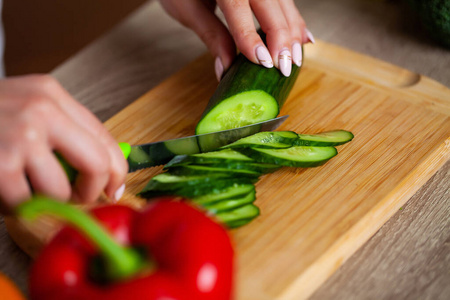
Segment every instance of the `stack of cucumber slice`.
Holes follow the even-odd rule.
[[[300,134],[290,131],[260,132],[232,143],[212,152],[175,156],[164,168],[165,172],[154,176],[140,193],[141,196],[149,199],[164,195],[174,195],[189,199],[197,205],[201,206],[229,228],[235,228],[247,224],[261,213],[258,207],[253,204],[256,198],[255,184],[262,175],[274,172],[282,167],[314,167],[322,165],[338,153],[335,147],[353,140],[353,133],[342,130],[337,130],[311,135]]]

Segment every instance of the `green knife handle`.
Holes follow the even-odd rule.
[[[72,184],[75,180],[78,172],[58,153],[55,153],[60,163],[64,169],[67,175],[70,182]],[[119,146],[125,158],[126,159],[127,159],[131,151],[131,145],[127,143],[119,143]]]
[[[129,156],[131,151],[131,145],[128,143],[126,143],[122,142],[118,144],[120,148],[121,149],[125,159],[128,159]]]

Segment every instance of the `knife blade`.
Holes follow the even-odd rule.
[[[200,153],[211,151],[233,142],[241,138],[263,131],[272,131],[279,127],[288,117],[288,114],[277,118],[237,128],[216,132],[198,135],[189,136],[180,138],[137,145],[129,146],[129,154],[127,159],[129,166],[129,173],[145,168],[156,166],[168,163],[171,159],[177,155],[182,155]]]
[[[201,153],[211,151],[233,142],[239,139],[261,131],[272,131],[279,127],[289,116],[285,115],[270,120],[228,130],[167,140],[131,146],[129,143],[118,143],[128,163],[129,167],[129,173],[142,169],[156,166],[168,163],[171,159],[177,155]],[[68,177],[70,182],[74,182],[78,172],[59,154],[55,153],[61,165],[64,169]]]

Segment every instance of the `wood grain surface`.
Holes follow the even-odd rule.
[[[450,248],[448,229],[450,225],[450,191],[448,187],[448,180],[450,176],[450,162],[447,162],[445,167],[440,170],[403,206],[399,210],[380,230],[311,297],[312,300],[343,299],[448,299],[450,293],[449,276]],[[431,228],[439,228],[439,233],[434,235],[430,234]],[[418,235],[422,238],[411,238]]]
[[[450,264],[448,242],[450,235],[448,223],[450,164],[448,163],[401,209],[395,215],[313,295],[313,299],[448,299],[450,275],[448,271]],[[168,18],[156,4],[149,3],[113,30],[52,72],[75,97],[89,108],[102,120],[106,120],[125,106],[203,52],[205,48],[193,33],[183,28]],[[434,45],[427,37],[411,20],[397,1],[366,1],[354,0],[332,1],[296,0],[310,29],[317,37],[402,66],[418,73],[425,74],[450,86],[450,52]],[[30,259],[13,244],[0,219],[0,269],[12,278],[26,293],[27,273]]]
[[[308,45],[304,51],[310,54],[281,113],[291,115],[279,130],[291,130],[301,133],[313,133],[337,129],[351,130],[356,138],[349,144],[339,147],[339,155],[323,166],[311,169],[285,169],[263,177],[257,184],[257,204],[261,209],[261,216],[250,224],[233,232],[237,255],[237,299],[294,299],[307,298],[394,214],[450,157],[450,90],[433,80],[377,60],[319,41],[312,47]],[[108,120],[105,125],[117,140],[137,144],[191,135],[208,99],[217,85],[211,70],[212,57],[205,55],[174,75]],[[55,225],[43,218],[40,226],[23,224],[26,235],[22,235],[12,219],[6,219],[14,240],[33,256],[55,231]],[[135,196],[154,174],[161,172],[159,167],[128,174],[127,189],[121,202],[139,207],[146,202]]]

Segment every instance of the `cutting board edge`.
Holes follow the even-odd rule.
[[[439,82],[429,77],[383,60],[366,54],[360,53],[342,46],[329,43],[321,40],[317,40],[317,45],[313,45],[309,44],[305,45],[305,56],[304,63],[307,65],[310,61],[308,55],[312,58],[313,64],[326,69],[327,73],[332,72],[338,75],[346,75],[366,86],[370,86],[374,85],[386,89],[391,93],[402,95],[411,101],[421,104],[426,104],[426,108],[442,113],[450,114],[450,88]],[[361,69],[360,65],[367,65]]]
[[[290,286],[285,289],[277,299],[280,300],[294,300],[307,299],[327,280],[355,253],[397,212],[446,162],[450,160],[450,137],[448,137],[445,142],[438,147],[423,161],[418,165],[398,184],[396,189],[392,191],[379,202],[369,211],[328,249],[322,256],[305,270]],[[348,240],[355,241],[352,246],[348,246]]]

